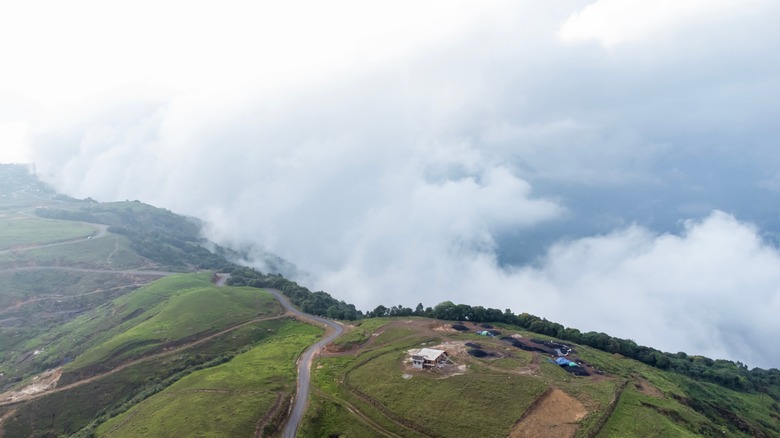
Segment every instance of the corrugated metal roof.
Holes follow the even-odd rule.
[[[423,348],[416,354],[421,356],[430,361],[434,361],[446,352],[442,350],[431,349],[427,348]]]

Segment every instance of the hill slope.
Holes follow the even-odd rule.
[[[342,320],[351,328],[314,363],[312,398],[299,436],[500,436],[521,437],[780,436],[780,383],[777,370],[743,370],[731,362],[663,353],[600,333],[582,333],[533,316],[443,302],[431,310],[380,306],[366,314],[324,292],[313,292],[281,276],[262,273],[228,262],[238,254],[201,240],[198,221],[137,202],[100,203],[63,197],[41,184],[22,166],[0,166],[0,277],[0,436],[279,436],[296,388],[296,358],[321,335],[323,329],[292,319],[263,287],[278,288],[305,312]],[[448,358],[442,366],[419,370],[409,360],[421,347],[446,351]]]
[[[738,392],[645,365],[637,361],[587,347],[559,341],[508,325],[488,325],[501,333],[495,337],[477,334],[487,329],[473,323],[457,324],[432,319],[411,317],[368,320],[352,330],[359,335],[350,341],[349,335],[317,364],[315,374],[317,389],[302,436],[393,436],[576,437],[727,436],[780,436],[780,416],[777,402],[766,394]],[[411,355],[419,348],[432,348],[447,351],[449,361],[440,367],[422,370],[413,368]],[[563,351],[566,361],[578,364],[561,366],[552,361]]]

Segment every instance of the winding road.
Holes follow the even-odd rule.
[[[271,289],[266,289],[275,296],[285,310],[308,322],[325,327],[326,331],[325,337],[305,350],[298,362],[298,375],[296,392],[291,413],[286,423],[283,433],[283,438],[294,438],[304,415],[308,402],[311,379],[311,367],[314,357],[328,344],[344,332],[344,328],[340,323],[303,312],[294,307],[287,298],[279,290]],[[0,272],[36,270],[59,270],[77,272],[110,273],[161,277],[176,274],[172,272],[168,272],[144,270],[118,270],[96,269],[56,266],[30,266],[5,269],[0,269]],[[107,233],[107,226],[92,224],[88,224],[96,228],[96,233],[90,236],[73,239],[61,242],[31,246],[23,248],[7,249],[0,250],[0,255],[8,253],[18,253],[30,250],[77,243],[88,239],[105,237]],[[54,392],[60,392],[105,376],[101,375],[50,391],[23,398],[27,400]],[[218,277],[217,286],[224,286],[229,275]],[[0,405],[17,403],[22,400],[14,400],[10,401],[2,400]],[[127,364],[110,371],[112,373],[131,365]]]
[[[293,306],[289,301],[279,290],[271,289],[265,289],[273,294],[285,309],[301,318],[314,323],[325,326],[330,333],[322,339],[307,349],[301,356],[298,363],[298,370],[297,389],[291,414],[286,424],[283,434],[283,438],[294,438],[304,415],[309,396],[311,373],[311,365],[314,357],[328,344],[343,333],[344,328],[341,324],[337,322],[302,312]]]

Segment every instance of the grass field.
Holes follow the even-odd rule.
[[[147,397],[159,392],[169,385],[203,366],[221,363],[253,346],[274,339],[280,333],[290,332],[289,326],[298,324],[288,319],[275,319],[249,324],[233,331],[167,356],[161,356],[137,363],[116,373],[107,375],[91,384],[82,385],[63,392],[51,394],[18,407],[13,417],[2,422],[6,436],[33,436],[35,431],[42,436],[57,436],[74,434],[81,429],[90,430],[115,415],[119,415]],[[53,412],[54,416],[40,415],[41,412]]]
[[[143,267],[148,261],[134,252],[129,247],[130,243],[126,237],[109,234],[104,237],[70,242],[61,245],[28,249],[24,251],[0,254],[0,269],[5,269],[28,266],[58,266],[113,270],[132,269]]]
[[[114,361],[143,354],[164,344],[182,340],[205,333],[216,331],[261,315],[270,315],[282,311],[275,299],[269,294],[254,288],[219,288],[210,284],[179,292],[141,315],[144,320],[86,351],[67,367],[72,369],[98,362],[109,360]]]
[[[354,327],[334,341],[334,345],[344,349],[347,349],[355,345],[361,344],[367,341],[375,331],[392,320],[389,318],[372,318],[356,322]]]
[[[442,374],[407,370],[403,362],[406,358],[406,350],[425,342],[431,346],[430,332],[418,332],[421,326],[419,322],[393,326],[376,323],[373,328],[380,332],[370,348],[353,355],[320,359],[314,374],[315,386],[322,392],[307,414],[301,436],[319,436],[360,434],[354,436],[375,436],[387,431],[403,436],[421,436],[416,426],[442,436],[478,436],[483,437],[506,436],[523,413],[548,387],[543,380],[510,372],[499,373],[482,366],[476,361],[461,372]],[[530,357],[519,351],[516,358],[505,358],[499,368],[513,369],[529,364]],[[371,403],[377,403],[394,414],[392,419]],[[365,338],[371,337],[370,330],[366,330]],[[465,337],[453,332],[452,337]],[[348,389],[342,382],[359,392]],[[493,342],[483,338],[483,343]]]
[[[49,296],[59,298],[74,296],[131,284],[125,275],[108,273],[77,272],[41,269],[0,272],[0,312],[8,307],[26,300]]]
[[[90,236],[96,232],[96,227],[77,222],[44,219],[19,215],[11,215],[0,218],[0,251],[20,245],[34,245],[52,243],[82,237]]]
[[[321,330],[312,326],[290,321],[283,326],[275,336],[224,364],[190,374],[159,393],[145,400],[128,411],[100,426],[97,431],[98,436],[124,437],[149,436],[184,436],[217,437],[252,436],[258,421],[276,402],[278,394],[291,395],[295,387],[295,363],[297,356],[321,334]]]
[[[624,391],[614,412],[599,434],[598,437],[659,437],[663,436],[686,437],[694,437],[702,435],[691,430],[708,431],[704,429],[707,420],[689,408],[682,407],[672,399],[656,398],[642,394],[632,384]],[[717,430],[707,430],[712,433]]]
[[[380,431],[385,430],[380,427],[379,431],[364,421],[357,420],[350,408],[343,402],[315,393],[310,400],[310,406],[307,412],[307,418],[298,433],[298,437],[317,438],[334,435],[338,430],[339,436],[366,438],[384,436]]]
[[[385,354],[357,368],[348,374],[348,382],[395,412],[415,423],[422,425],[444,436],[505,437],[523,413],[546,388],[544,383],[531,377],[471,372],[444,378],[424,373],[415,374],[412,379],[404,379],[402,364],[406,352]]]
[[[261,315],[274,315],[281,312],[281,308],[269,293],[253,288],[218,288],[211,283],[209,273],[173,275],[153,282],[118,298],[47,332],[26,341],[4,360],[0,371],[10,376],[18,375],[28,369],[34,372],[69,362],[62,377],[63,382],[82,377],[94,371],[84,368],[105,360],[115,364],[159,348],[162,345],[174,344],[188,338],[214,332]],[[41,353],[31,358],[27,368],[20,367],[15,357],[37,349]],[[21,342],[17,339],[9,338],[8,342]]]
[[[579,403],[583,412],[572,431],[578,437],[728,436],[777,435],[780,417],[772,408],[778,405],[767,395],[735,392],[713,384],[699,382],[589,347],[575,346],[575,355],[607,373],[603,376],[575,377],[547,360],[547,356],[520,350],[503,341],[449,330],[449,323],[405,318],[385,318],[347,334],[346,342],[362,344],[368,338],[373,341],[348,354],[321,358],[314,373],[315,396],[301,431],[301,436],[417,436],[421,434],[447,436],[506,436],[523,414],[548,419],[558,418],[554,405],[537,406],[532,404],[553,388],[562,391],[571,403]],[[434,372],[410,370],[404,363],[408,348],[437,345],[442,342],[457,349],[465,342],[478,342],[483,349],[499,353],[498,357],[476,358],[466,355],[464,349],[452,356],[457,365],[467,365],[461,372]],[[505,333],[546,339],[550,338],[503,325],[496,326]],[[544,437],[543,423],[523,423],[523,429]]]

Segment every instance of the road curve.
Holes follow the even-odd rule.
[[[284,430],[283,435],[284,438],[295,438],[298,428],[303,418],[308,400],[310,387],[311,369],[311,365],[314,357],[328,344],[343,333],[344,329],[340,323],[303,312],[294,307],[289,301],[279,290],[271,289],[266,289],[275,296],[286,310],[299,316],[307,320],[324,325],[330,330],[330,334],[308,348],[299,359],[298,368],[297,390],[292,411]]]

